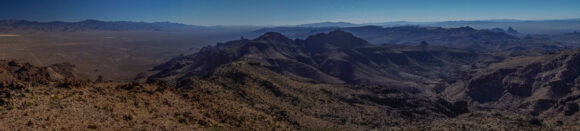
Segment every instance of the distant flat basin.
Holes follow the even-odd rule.
[[[0,34],[0,37],[18,37],[21,35],[15,34]]]

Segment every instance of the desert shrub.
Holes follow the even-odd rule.
[[[123,115],[123,120],[127,121],[131,121],[133,119],[132,115]]]
[[[530,120],[529,123],[533,125],[540,126],[542,126],[542,121],[536,118],[534,118]]]
[[[16,81],[0,82],[0,88],[16,89],[23,89],[25,87],[24,83],[18,80]]]
[[[575,103],[568,103],[566,106],[565,115],[569,116],[574,114],[579,111],[579,106]]]
[[[142,85],[136,82],[132,82],[130,83],[129,83],[117,86],[116,88],[119,89],[130,90],[138,88],[136,87],[141,87]]]
[[[87,128],[92,129],[97,129],[97,126],[95,125],[88,125]]]
[[[81,87],[89,84],[87,83],[89,82],[83,81],[70,79],[67,79],[57,82],[57,87],[66,88]]]

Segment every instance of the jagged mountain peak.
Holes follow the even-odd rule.
[[[429,44],[425,41],[421,41],[419,45],[422,46],[429,46]]]
[[[328,33],[328,35],[339,36],[344,36],[353,37],[355,36],[351,34],[353,33],[349,33],[339,29],[335,30],[334,30]]]
[[[322,48],[326,48],[329,46],[334,46],[340,48],[351,49],[363,47],[368,46],[372,46],[372,44],[371,44],[365,40],[362,39],[355,36],[351,33],[346,32],[341,30],[335,30],[328,33],[321,33],[311,36],[309,36],[306,40],[307,47],[311,47],[312,49],[319,50]]]
[[[276,32],[267,32],[255,39],[253,40],[265,40],[282,41],[292,41],[292,40],[281,34]]]
[[[506,33],[511,34],[519,34],[519,32],[511,27],[507,27],[509,28],[506,30]]]

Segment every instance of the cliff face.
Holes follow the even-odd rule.
[[[494,107],[508,108],[521,110],[527,112],[541,113],[547,110],[549,114],[554,114],[557,108],[563,114],[569,107],[568,115],[573,115],[577,111],[574,111],[578,96],[580,87],[580,50],[573,50],[569,51],[565,51],[543,56],[516,58],[500,63],[494,64],[487,68],[477,70],[472,72],[463,80],[455,84],[454,87],[448,88],[444,94],[460,99],[469,99],[475,102],[490,105]],[[452,95],[454,94],[462,94],[460,95]]]

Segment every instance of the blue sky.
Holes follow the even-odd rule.
[[[395,21],[418,21],[476,20],[497,19],[517,19],[530,20],[580,18],[580,0],[439,0],[0,0],[0,19],[22,19],[40,21],[79,21],[87,19],[94,19],[112,21],[144,21],[148,22],[161,21],[167,21],[198,25],[287,25],[331,21],[338,21],[358,23]]]

